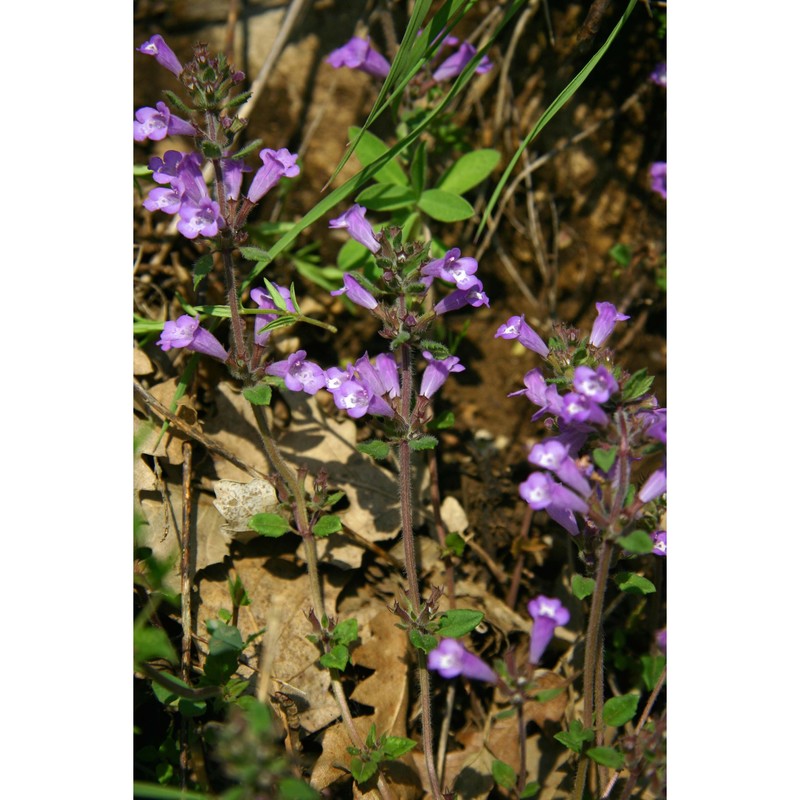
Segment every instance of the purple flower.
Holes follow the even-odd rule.
[[[575,369],[573,385],[574,389],[585,397],[598,403],[604,403],[619,387],[614,377],[605,367],[601,366],[594,370],[586,366],[579,366]]]
[[[338,296],[344,294],[353,302],[361,306],[371,310],[377,307],[378,303],[371,293],[366,289],[354,278],[346,272],[343,276],[343,288],[329,292],[334,296]]]
[[[665,557],[667,554],[667,535],[666,531],[661,530],[650,534],[653,541],[653,546],[652,553],[655,555]]]
[[[168,135],[179,135],[196,136],[196,129],[192,124],[171,114],[170,110],[164,102],[158,102],[155,109],[150,107],[142,107],[135,112],[134,133],[134,141],[142,142],[148,139],[154,141],[162,140]]]
[[[179,76],[183,70],[183,66],[173,51],[166,43],[161,35],[156,34],[137,48],[138,52],[155,57],[157,63]]]
[[[189,315],[183,315],[175,321],[166,321],[161,336],[156,343],[164,352],[174,348],[186,348],[190,350],[208,355],[223,362],[227,360],[228,355],[224,348],[212,333],[199,326],[199,320]]]
[[[476,49],[471,43],[463,42],[457,51],[442,62],[433,74],[433,79],[438,82],[446,81],[460,74],[470,61],[476,54]],[[479,74],[489,71],[493,66],[492,62],[484,55],[475,71]]]
[[[666,62],[660,62],[650,74],[649,79],[654,84],[665,88],[667,84]]]
[[[461,257],[461,251],[457,248],[453,248],[446,253],[444,257],[430,262],[422,268],[421,275],[428,277],[437,277],[449,283],[455,283],[458,289],[466,291],[480,283],[474,274],[477,270],[479,264],[474,258],[466,257]]]
[[[560,418],[568,424],[575,422],[581,423],[585,422],[603,425],[608,422],[608,416],[596,402],[583,395],[576,392],[569,392],[563,396],[561,408],[558,413]]]
[[[365,220],[366,208],[356,204],[339,217],[329,221],[329,228],[345,228],[351,237],[373,253],[377,253],[380,249],[380,245],[370,224]]]
[[[153,173],[152,177],[154,181],[160,184],[171,184],[177,178],[178,170],[182,161],[186,154],[182,152],[174,150],[170,150],[165,152],[163,159],[156,156],[150,158],[148,162],[148,167]]]
[[[531,474],[519,487],[519,493],[532,509],[537,510],[548,509],[555,507],[584,513],[588,512],[588,506],[583,499],[556,481],[548,473],[537,472]]]
[[[335,68],[347,67],[353,69],[357,69],[378,78],[384,78],[389,74],[390,64],[386,59],[371,47],[369,41],[354,36],[348,43],[330,53],[325,61]]]
[[[427,666],[430,671],[435,671],[445,678],[452,678],[462,675],[467,678],[494,683],[498,682],[498,675],[485,662],[467,650],[458,640],[450,638],[444,638],[435,649],[428,654]]]
[[[666,469],[660,468],[653,472],[639,491],[638,498],[642,503],[646,503],[665,494],[667,485],[666,474]]]
[[[353,364],[356,376],[368,387],[374,395],[381,396],[387,395],[392,398],[400,395],[398,367],[392,355],[382,354],[377,357],[375,366],[370,362],[368,354],[366,353]]]
[[[257,203],[269,190],[275,186],[282,177],[296,177],[299,173],[299,168],[296,164],[297,154],[291,154],[285,147],[277,151],[267,148],[260,151],[259,155],[264,165],[256,172],[246,198],[252,203]]]
[[[531,664],[537,664],[552,638],[556,627],[566,625],[570,619],[569,611],[564,607],[558,599],[546,597],[541,595],[528,602],[528,610],[534,621],[530,639],[529,660]]]
[[[656,632],[655,638],[656,646],[666,655],[667,643],[667,629],[663,628]]]
[[[152,211],[160,210],[172,215],[179,212],[181,201],[181,193],[172,187],[156,187],[149,192],[147,199],[143,200],[143,205],[147,210]]]
[[[353,377],[341,382],[339,386],[331,390],[335,404],[339,408],[346,411],[351,418],[359,418],[368,413],[380,416],[394,416],[394,410],[382,396],[375,394],[365,381]]]
[[[461,308],[466,305],[470,305],[474,307],[489,306],[489,299],[483,290],[482,283],[478,280],[469,290],[462,290],[458,289],[445,297],[434,306],[434,310],[437,315],[441,315]]]
[[[655,162],[650,165],[649,170],[650,184],[652,191],[656,192],[665,200],[667,199],[666,176],[667,165],[666,162]]]
[[[312,395],[324,387],[326,382],[323,370],[316,364],[305,359],[306,351],[300,349],[285,360],[273,363],[265,370],[269,374],[283,378],[287,388],[291,391],[303,391]]]
[[[528,457],[529,462],[539,467],[553,471],[559,478],[581,495],[585,497],[590,494],[591,488],[589,483],[581,472],[574,460],[569,457],[567,448],[562,442],[555,439],[548,440],[534,445]]]
[[[647,436],[666,445],[666,436],[667,412],[666,408],[661,408],[645,412],[645,432]]]
[[[419,394],[424,397],[430,398],[443,384],[450,373],[464,371],[465,367],[459,363],[460,359],[455,356],[449,356],[440,360],[435,359],[433,355],[428,351],[423,351],[424,358],[429,362],[423,373]]]
[[[494,338],[514,339],[518,339],[523,346],[545,358],[549,355],[549,347],[524,320],[524,315],[510,317],[507,322],[499,326]]]
[[[225,199],[230,200],[237,200],[240,196],[243,174],[247,172],[252,172],[252,168],[245,164],[242,159],[235,159],[225,158],[221,160],[223,180],[223,184]]]
[[[187,238],[193,239],[200,235],[210,238],[218,234],[222,220],[218,203],[205,196],[195,201],[184,199],[180,206],[179,213],[180,219],[177,225],[179,232]]]
[[[589,342],[596,347],[602,346],[613,330],[615,322],[628,320],[630,317],[617,311],[614,305],[609,302],[599,302],[595,304],[598,314],[593,325],[590,337]]]
[[[278,317],[278,314],[257,315],[255,322],[254,342],[260,346],[265,346],[272,332],[263,328]],[[268,291],[260,287],[255,287],[249,291],[250,297],[260,309],[269,310],[279,310]],[[274,285],[286,304],[286,310],[294,313],[298,312],[293,303],[290,290],[278,285]]]

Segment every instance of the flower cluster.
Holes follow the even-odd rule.
[[[186,238],[214,238],[227,229],[238,236],[252,207],[283,177],[298,176],[297,156],[284,148],[277,150],[265,148],[258,153],[262,164],[255,174],[245,198],[239,201],[244,173],[253,171],[245,163],[242,152],[235,152],[233,135],[245,122],[221,113],[217,122],[207,123],[207,130],[175,115],[165,102],[158,102],[155,108],[145,107],[135,111],[134,138],[137,142],[160,141],[169,136],[187,136],[198,142],[199,149],[216,163],[217,175],[221,177],[220,198],[212,195],[203,176],[203,157],[196,152],[166,151],[163,157],[152,157],[148,164],[157,187],[151,190],[143,203],[145,208],[178,216],[177,229]],[[159,63],[178,77],[199,102],[198,108],[208,108],[215,104],[224,105],[222,97],[229,87],[243,79],[244,75],[231,69],[223,57],[209,58],[204,45],[197,45],[194,59],[183,66],[161,36],[155,36],[137,48],[139,52],[155,57]],[[240,100],[230,100],[233,108]]]
[[[519,340],[524,346],[545,358],[556,374],[550,381],[539,367],[529,371],[524,378],[525,388],[514,392],[510,396],[525,395],[537,408],[532,420],[547,416],[554,434],[533,446],[527,459],[536,469],[519,487],[519,493],[533,510],[542,510],[574,536],[580,532],[576,513],[590,519],[592,506],[600,519],[606,519],[602,505],[601,488],[606,483],[616,486],[621,479],[617,448],[609,449],[611,459],[594,465],[583,455],[587,442],[597,445],[604,435],[606,440],[619,441],[624,435],[631,453],[666,442],[666,416],[652,395],[624,399],[618,374],[610,366],[603,348],[616,323],[629,319],[608,302],[596,303],[598,314],[589,337],[576,345],[577,332],[555,339],[548,345],[530,328],[521,316],[512,317],[497,330],[496,337]],[[656,469],[638,492],[634,514],[645,504],[662,496],[666,490],[666,470]],[[661,539],[654,545],[661,551]]]
[[[368,39],[353,37],[346,44],[330,53],[325,61],[335,68],[346,67],[364,72],[380,79],[386,78],[390,70],[390,64],[385,57],[373,48]],[[442,39],[439,49],[430,62],[435,66],[431,78],[438,83],[448,81],[458,76],[476,55],[476,48],[468,42],[463,42],[455,36],[447,36]],[[484,55],[476,68],[477,73],[482,74],[492,69],[493,63]],[[455,48],[455,52],[447,56],[446,52]]]

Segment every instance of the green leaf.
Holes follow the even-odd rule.
[[[355,198],[356,202],[370,210],[379,211],[389,211],[411,206],[416,200],[416,196],[412,188],[389,183],[379,183],[364,190]]]
[[[338,644],[331,648],[330,652],[323,654],[320,659],[320,664],[329,669],[345,670],[349,659],[349,649],[344,645]]]
[[[305,782],[296,778],[291,777],[282,779],[278,784],[279,800],[319,800],[320,796],[314,789]]]
[[[248,387],[243,390],[243,396],[251,405],[266,406],[270,404],[272,392],[272,387],[264,382],[252,387]]]
[[[409,440],[409,446],[412,451],[427,450],[434,449],[438,443],[438,439],[432,435],[422,435],[414,439]]]
[[[448,550],[452,551],[453,554],[458,557],[462,556],[465,548],[466,543],[462,536],[456,532],[449,532],[445,538],[445,545]]]
[[[411,629],[409,632],[409,638],[412,645],[416,648],[423,651],[426,655],[436,647],[438,643],[437,637],[427,634],[422,634],[418,629]]]
[[[618,539],[617,543],[627,551],[636,554],[648,554],[653,552],[653,541],[645,531],[637,530],[628,535]]]
[[[239,250],[243,258],[250,261],[261,262],[266,261],[270,258],[268,252],[258,247],[252,246],[241,246]]]
[[[605,473],[609,473],[617,456],[618,448],[615,446],[607,449],[595,448],[592,452],[592,457],[596,465]]]
[[[594,738],[594,734],[592,730],[588,728],[584,729],[581,722],[577,720],[572,720],[568,731],[563,731],[555,734],[554,738],[569,749],[577,753],[581,752],[584,743],[590,741]]]
[[[367,734],[365,741],[366,748],[370,749],[374,749],[376,745],[376,741],[377,731],[375,723],[372,723]]]
[[[527,784],[520,795],[520,800],[524,800],[528,798],[534,797],[540,790],[540,785],[536,780]]]
[[[620,727],[632,719],[635,715],[640,697],[638,693],[627,693],[629,694],[611,698],[605,702],[603,710],[603,721],[608,725],[614,727]]]
[[[655,587],[653,583],[647,579],[632,572],[620,572],[613,578],[620,589],[629,593],[646,595],[655,592]]]
[[[594,579],[577,575],[572,576],[572,592],[577,598],[581,600],[592,595],[594,589],[595,583]]]
[[[647,370],[643,368],[632,374],[625,383],[622,394],[623,400],[628,401],[637,399],[646,393],[650,388],[655,378],[647,374]]]
[[[284,311],[288,311],[288,305],[286,300],[282,294],[281,294],[276,286],[267,279],[263,279],[269,293],[277,309]],[[300,308],[296,304],[294,308]]]
[[[621,267],[627,267],[632,259],[632,251],[629,246],[621,243],[617,243],[610,248],[609,254]]]
[[[264,536],[276,539],[292,529],[285,519],[278,514],[270,513],[260,513],[251,517],[248,523],[249,528]]]
[[[437,188],[460,195],[477,185],[490,175],[500,159],[500,152],[490,149],[482,149],[465,154],[452,165],[438,184]]]
[[[230,625],[220,624],[213,627],[209,644],[209,648],[204,669],[206,678],[216,685],[223,685],[238,668],[238,659],[245,646],[238,628]],[[207,626],[211,629],[211,625]]]
[[[588,749],[586,754],[594,761],[602,766],[605,766],[618,771],[623,768],[625,761],[624,755],[613,748],[607,747],[596,747]]]
[[[491,768],[492,775],[496,783],[500,786],[506,789],[512,789],[516,783],[516,774],[514,769],[508,764],[500,760],[496,759],[492,761]]]
[[[134,629],[134,660],[136,664],[156,658],[164,658],[172,664],[178,664],[178,659],[176,653],[165,631],[161,628],[145,625]]]
[[[180,698],[177,704],[178,710],[181,715],[187,718],[192,718],[200,716],[205,713],[207,706],[206,700],[195,700],[187,698]]]
[[[451,352],[447,346],[437,341],[425,339],[420,342],[419,347],[420,350],[428,350],[436,360],[442,360],[451,356]]]
[[[357,444],[356,446],[359,451],[376,459],[384,459],[388,457],[391,447],[387,442],[378,440],[372,440]]]
[[[438,221],[445,222],[454,222],[470,218],[474,213],[471,204],[458,195],[439,189],[432,189],[424,191],[418,202],[418,207],[429,216]]]
[[[383,746],[383,750],[387,759],[396,759],[415,749],[417,743],[413,740],[407,738],[394,736],[386,736]]]
[[[426,144],[424,140],[420,140],[414,152],[410,170],[412,187],[416,198],[420,197],[424,190],[427,176],[427,155]]]
[[[355,148],[355,154],[362,166],[366,167],[388,152],[390,148],[376,136],[368,131],[364,131]],[[382,168],[375,173],[374,179],[380,183],[387,183],[402,186],[409,186],[409,181],[402,168],[396,160],[392,159],[385,164]],[[348,129],[348,137],[352,140],[358,135],[360,128],[351,125]]]
[[[452,609],[443,613],[439,619],[441,620],[441,625],[437,631],[438,635],[444,638],[458,638],[464,636],[473,630],[480,624],[484,617],[483,612],[469,609]]]
[[[335,626],[331,636],[332,640],[337,644],[348,645],[354,642],[358,639],[358,623],[356,619],[347,619],[340,622]]]
[[[663,655],[650,656],[646,655],[641,657],[642,669],[642,679],[645,686],[648,691],[652,691],[656,685],[666,665],[666,657]]]
[[[212,796],[206,794],[177,787],[163,786],[135,781],[133,785],[133,795],[137,798],[144,798],[147,800],[213,800]]]
[[[326,537],[335,532],[341,531],[343,526],[339,517],[334,515],[324,515],[316,522],[312,529],[315,536],[320,537]]]
[[[534,698],[537,702],[546,703],[555,698],[564,691],[564,687],[555,688],[542,690],[534,693]]]
[[[360,757],[356,757],[351,760],[350,768],[352,774],[357,783],[361,784],[369,780],[375,773],[378,767],[377,763],[370,761],[363,761]]]
[[[324,501],[323,505],[333,507],[345,495],[345,491],[336,491],[327,496]]]
[[[211,253],[204,253],[195,263],[193,269],[193,288],[197,291],[198,286],[204,277],[206,277],[214,267],[213,256]]]
[[[455,416],[453,412],[448,410],[441,413],[425,426],[430,430],[442,430],[450,428],[455,424]]]

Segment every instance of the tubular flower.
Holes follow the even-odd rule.
[[[429,398],[441,387],[450,373],[464,371],[465,367],[460,364],[460,359],[455,356],[449,356],[440,360],[435,359],[429,351],[423,351],[424,358],[429,362],[423,373],[419,395]]]
[[[529,660],[531,664],[537,664],[552,638],[556,627],[566,625],[570,619],[569,611],[563,607],[558,599],[546,597],[541,595],[528,602],[528,610],[534,621],[530,639]]]
[[[252,203],[257,203],[269,190],[275,186],[282,177],[294,177],[298,175],[300,170],[296,163],[298,155],[290,153],[285,147],[276,151],[268,148],[260,151],[259,155],[264,165],[256,172],[246,198]]]
[[[147,140],[158,141],[162,140],[168,135],[177,135],[196,136],[196,130],[194,125],[173,115],[164,102],[157,102],[156,108],[148,107],[139,108],[135,113],[134,130],[134,141],[141,142]]]
[[[329,221],[329,228],[342,228],[347,230],[351,238],[363,245],[373,253],[377,253],[380,249],[380,244],[376,238],[373,229],[365,217],[367,208],[356,204],[339,217]]]
[[[459,75],[476,54],[477,50],[473,45],[467,42],[463,42],[457,51],[444,60],[434,72],[432,77],[435,81],[440,82],[448,80]],[[476,69],[477,74],[482,74],[492,69],[493,65],[491,61],[484,55],[481,59]],[[446,45],[449,40],[445,40]]]
[[[549,353],[549,347],[529,325],[524,321],[524,315],[510,317],[507,322],[499,326],[494,338],[514,339],[518,339],[523,346],[532,351],[546,358]]]
[[[156,343],[164,352],[174,348],[184,348],[211,356],[223,362],[227,360],[228,355],[225,349],[212,333],[199,326],[199,320],[189,315],[183,315],[175,321],[166,321],[161,336]]]
[[[343,294],[356,304],[371,310],[377,307],[378,303],[371,293],[366,289],[354,278],[346,272],[343,276],[343,288],[329,292],[333,296],[338,296]]]
[[[265,326],[277,318],[279,314],[265,314],[256,316],[254,332],[254,342],[260,346],[265,346],[272,333],[268,330],[263,330]],[[269,310],[279,310],[268,291],[260,287],[254,287],[250,292],[250,297],[260,309]],[[286,304],[286,310],[294,313],[298,312],[293,303],[290,290],[282,286],[274,285]]]
[[[472,257],[461,257],[461,251],[457,248],[453,248],[446,253],[444,257],[430,262],[422,268],[421,274],[426,277],[437,277],[449,283],[455,283],[458,289],[466,291],[474,287],[479,281],[475,274],[479,263]]]
[[[601,347],[608,338],[613,330],[615,322],[628,320],[630,317],[617,311],[614,305],[608,302],[598,302],[596,305],[598,315],[594,322],[590,336],[589,342],[596,347]]]
[[[335,68],[346,67],[359,70],[378,78],[384,78],[388,75],[390,68],[389,62],[379,53],[372,48],[368,40],[353,36],[346,44],[330,53],[325,61]]]
[[[313,395],[320,389],[325,387],[325,376],[323,370],[316,364],[306,359],[306,351],[298,350],[297,352],[289,356],[288,359],[271,364],[265,371],[269,374],[283,378],[287,388],[291,391],[302,391]]]
[[[437,315],[441,315],[461,308],[469,304],[474,307],[489,306],[489,298],[483,290],[483,284],[478,280],[469,290],[462,290],[458,289],[445,297],[434,306],[434,310]]]
[[[652,191],[657,192],[665,201],[667,198],[667,166],[666,162],[655,162],[650,165],[649,171],[650,183]]]
[[[140,47],[136,48],[138,52],[146,55],[153,56],[160,65],[179,76],[183,70],[183,66],[173,51],[166,43],[161,35],[156,34],[142,44]]]
[[[653,472],[639,491],[638,497],[641,502],[646,503],[663,495],[666,491],[667,486],[666,473],[666,469],[662,468]]]
[[[485,662],[467,650],[458,640],[450,638],[444,638],[435,649],[428,654],[427,666],[430,671],[435,671],[445,678],[452,678],[462,675],[467,678],[494,683],[498,682],[498,675]]]

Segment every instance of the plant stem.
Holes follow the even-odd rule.
[[[405,565],[409,588],[408,594],[415,617],[419,617],[421,609],[412,518],[411,477],[411,462],[409,441],[406,437],[399,443],[399,486],[401,519]],[[432,722],[430,683],[430,677],[427,667],[425,655],[422,651],[416,649],[418,678],[420,690],[422,737],[423,750],[432,793],[434,800],[441,800],[442,796],[436,771]],[[410,422],[411,404],[411,348],[404,343],[401,347],[401,402],[400,415],[407,426]]]
[[[530,506],[526,504],[525,514],[521,526],[520,534],[518,538],[520,549],[514,569],[511,582],[506,597],[506,604],[509,608],[514,609],[517,599],[525,556],[525,552],[523,544],[528,538],[534,511]]]
[[[613,546],[612,542],[605,540],[602,545],[595,578],[595,583],[586,636],[583,682],[583,716],[582,721],[584,728],[592,728],[593,716],[596,710],[595,685],[597,677],[598,661],[602,661],[602,641],[601,636],[602,614],[605,591],[609,573]],[[573,792],[573,800],[581,800],[583,793],[589,761],[588,757],[581,756]],[[602,706],[602,687],[600,685],[598,693]],[[598,718],[597,725],[602,724]]]
[[[527,777],[526,754],[526,725],[523,710],[523,706],[520,702],[517,706],[518,736],[520,751],[520,764],[517,785],[517,796],[521,796],[526,784]]]

